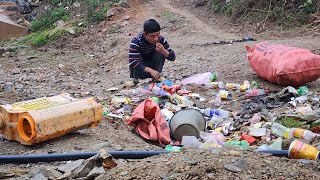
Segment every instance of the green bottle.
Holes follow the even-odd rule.
[[[253,90],[254,89],[258,89],[258,83],[255,81],[251,81],[250,89]]]
[[[214,72],[212,72],[210,78],[210,82],[212,82],[216,80],[217,78],[217,74]]]
[[[305,86],[300,86],[302,87],[299,87],[298,91],[297,89],[299,96],[303,96],[308,94],[308,88]]]

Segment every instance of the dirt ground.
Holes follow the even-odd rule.
[[[265,41],[315,50],[320,48],[320,36],[283,35],[281,32],[269,31],[258,34],[254,34],[254,28],[250,31],[245,31],[239,26],[235,26],[225,17],[218,16],[211,13],[204,7],[193,7],[196,1],[186,0],[182,1],[174,0],[130,0],[130,8],[119,8],[113,17],[95,26],[89,28],[86,33],[76,37],[70,35],[47,46],[35,49],[21,48],[15,53],[5,53],[0,59],[0,95],[1,103],[10,103],[63,93],[67,92],[78,98],[93,96],[100,102],[105,101],[115,93],[106,91],[108,88],[115,87],[122,89],[129,76],[127,54],[129,42],[135,34],[141,31],[144,20],[151,18],[157,19],[163,27],[161,34],[166,37],[170,45],[177,55],[176,62],[166,62],[163,73],[166,78],[177,81],[194,74],[203,72],[214,71],[218,73],[219,81],[241,83],[245,80],[256,80],[260,87],[276,91],[280,91],[283,87],[272,84],[257,77],[247,61],[245,45],[253,46],[255,43]],[[228,150],[224,150],[213,152],[195,149],[188,149],[181,153],[166,155],[156,156],[141,160],[117,160],[118,166],[98,178],[103,179],[317,179],[320,175],[319,163],[282,158],[241,151],[235,155]],[[161,150],[162,148],[145,141],[133,132],[123,121],[115,119],[111,120],[103,119],[96,129],[84,129],[68,135],[32,146],[23,146],[16,142],[7,141],[2,137],[0,143],[0,154],[5,155],[39,154],[96,151],[94,145],[102,145],[110,150]],[[27,164],[21,165],[11,164],[1,165],[0,170],[11,171],[17,169],[35,172],[14,178],[29,179],[43,167],[55,167],[66,162]],[[256,38],[258,42],[241,42],[228,45],[205,45],[211,42],[223,40],[239,39],[246,36]],[[225,170],[224,165],[238,160],[243,159],[245,163],[242,172],[236,173]],[[316,93],[320,91],[320,79],[307,84],[308,88]],[[200,94],[206,97],[206,103],[211,100],[209,90],[197,89]],[[116,25],[121,25],[120,33],[108,33],[111,28]]]

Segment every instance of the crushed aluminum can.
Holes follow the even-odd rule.
[[[220,89],[219,94],[221,98],[222,99],[227,100],[231,100],[232,99],[232,95],[227,91],[225,90],[221,90]]]

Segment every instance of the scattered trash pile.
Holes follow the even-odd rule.
[[[161,83],[151,83],[135,89],[122,90],[113,97],[104,106],[103,112],[105,117],[123,119],[128,124],[134,127],[137,134],[146,139],[159,142],[167,151],[180,152],[184,146],[209,150],[231,146],[246,150],[256,150],[257,152],[270,153],[276,156],[284,156],[296,159],[308,159],[315,160],[319,159],[320,139],[320,123],[319,96],[318,92],[310,92],[306,86],[302,86],[297,89],[289,86],[278,92],[272,92],[262,88],[254,81],[246,81],[242,84],[218,82],[216,73],[209,72],[201,74],[197,74],[174,84],[171,80],[166,80]],[[199,93],[188,90],[189,87],[209,92],[214,95],[206,98]],[[238,108],[227,110],[235,103],[240,104]]]

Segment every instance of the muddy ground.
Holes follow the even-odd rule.
[[[245,45],[252,46],[258,42],[266,41],[314,50],[320,47],[320,36],[285,35],[281,32],[272,31],[255,34],[254,26],[251,30],[244,30],[239,26],[232,25],[228,18],[215,15],[210,12],[204,7],[193,7],[196,1],[186,0],[182,1],[174,0],[151,0],[147,1],[131,0],[129,8],[119,8],[113,17],[95,26],[90,27],[86,33],[76,36],[69,35],[48,46],[34,49],[30,48],[19,48],[17,53],[5,53],[0,59],[0,96],[2,103],[10,103],[68,92],[78,98],[93,96],[100,102],[106,101],[113,93],[106,91],[108,88],[115,87],[122,89],[129,76],[127,54],[129,42],[135,34],[141,31],[143,21],[149,18],[156,18],[163,27],[162,35],[166,37],[170,45],[177,55],[177,61],[165,63],[163,75],[169,79],[177,81],[194,74],[211,71],[217,72],[220,80],[226,82],[241,83],[245,80],[256,80],[260,87],[278,91],[284,88],[265,81],[257,77],[247,61]],[[136,161],[117,160],[118,166],[105,174],[100,179],[229,179],[316,179],[320,176],[319,163],[260,155],[252,152],[240,152],[236,156],[226,152],[212,152],[200,150],[188,149],[182,153],[158,156]],[[5,155],[32,154],[95,151],[94,145],[100,144],[110,150],[161,150],[162,148],[144,141],[120,120],[115,119],[111,120],[104,119],[97,128],[81,130],[59,138],[44,142],[34,146],[23,146],[16,142],[7,141],[3,137],[0,143],[0,154]],[[66,162],[56,162],[54,163],[45,163],[17,165],[13,164],[1,165],[1,170],[10,171],[17,169],[21,170],[34,171],[34,173],[21,176],[22,179],[29,179],[43,167],[55,167]],[[211,42],[241,38],[246,36],[255,37],[257,42],[235,43],[230,45],[205,45]],[[224,165],[236,161],[241,158],[245,160],[245,164],[241,172],[235,173],[225,170]],[[206,97],[206,104],[210,101],[211,90],[200,88],[194,90]],[[320,80],[307,84],[310,90],[319,93],[320,89]],[[120,33],[112,33],[108,30],[115,25],[121,25]],[[233,105],[228,107],[231,111],[239,110]]]

